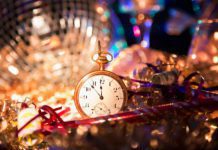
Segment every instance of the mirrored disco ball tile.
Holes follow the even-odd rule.
[[[102,32],[103,27],[111,31],[111,24],[108,13],[103,13],[108,11],[105,5],[100,5],[94,0],[46,0],[42,1],[34,0],[0,0],[0,18],[1,16],[0,26],[0,91],[5,91],[22,86],[21,91],[30,90],[34,84],[35,87],[48,84],[66,86],[74,86],[80,78],[91,70],[96,65],[90,60],[93,53],[97,48],[97,40],[99,39],[103,43],[104,49],[108,48],[111,37],[111,32],[108,33]]]

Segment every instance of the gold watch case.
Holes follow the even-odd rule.
[[[117,81],[120,85],[122,89],[124,98],[122,106],[120,110],[120,111],[124,109],[123,108],[126,106],[127,100],[127,89],[123,81],[116,74],[112,72],[104,70],[98,70],[100,71],[96,71],[89,73],[82,78],[77,85],[75,89],[74,99],[75,103],[75,105],[78,111],[83,118],[89,118],[89,117],[83,110],[80,105],[79,100],[79,93],[82,86],[85,82],[87,80],[91,77],[98,75],[105,75],[110,77]]]

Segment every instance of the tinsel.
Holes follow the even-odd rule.
[[[163,64],[165,63],[157,60],[156,64],[146,64],[141,68],[137,72],[139,79],[134,79],[122,77],[128,88],[129,102],[125,109],[120,113],[111,115],[85,119],[77,118],[73,120],[67,121],[63,118],[67,114],[72,113],[71,108],[67,107],[59,107],[60,105],[55,107],[47,105],[35,105],[33,98],[27,98],[21,103],[14,100],[6,100],[0,105],[2,109],[1,118],[1,133],[0,137],[1,143],[1,149],[93,149],[170,149],[174,149],[179,147],[185,149],[216,149],[217,145],[215,141],[217,134],[217,117],[218,101],[217,86],[208,87],[208,82],[204,78],[200,72],[194,72],[184,75],[184,71],[178,71],[173,61],[169,64]],[[38,114],[34,116],[20,128],[17,129],[17,115],[21,111],[30,108],[37,110]],[[29,124],[35,121],[38,117],[42,119],[41,128],[30,134],[23,136],[19,136],[20,132],[28,129]],[[154,80],[154,77],[159,79],[152,82],[149,80]],[[65,97],[71,97],[72,93]]]

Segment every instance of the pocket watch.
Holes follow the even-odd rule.
[[[94,117],[112,114],[114,114],[119,112],[123,109],[126,104],[127,100],[127,90],[125,85],[121,79],[115,73],[108,71],[104,70],[105,66],[108,62],[112,61],[113,57],[109,52],[101,51],[100,41],[98,44],[99,48],[98,53],[94,54],[92,60],[99,64],[99,69],[100,70],[89,73],[82,78],[77,85],[75,89],[75,97],[74,95],[75,103],[76,107],[81,116],[86,118],[89,117]]]

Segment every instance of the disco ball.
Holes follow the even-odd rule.
[[[19,90],[23,92],[45,85],[49,84],[53,86],[69,86],[73,87],[81,77],[90,71],[95,65],[91,60],[91,56],[97,49],[97,41],[100,40],[103,48],[107,50],[111,39],[111,30],[110,13],[104,4],[99,4],[98,1],[92,0],[25,0],[0,0],[0,14],[1,18],[0,25],[0,50],[0,91],[3,92],[13,89]]]

